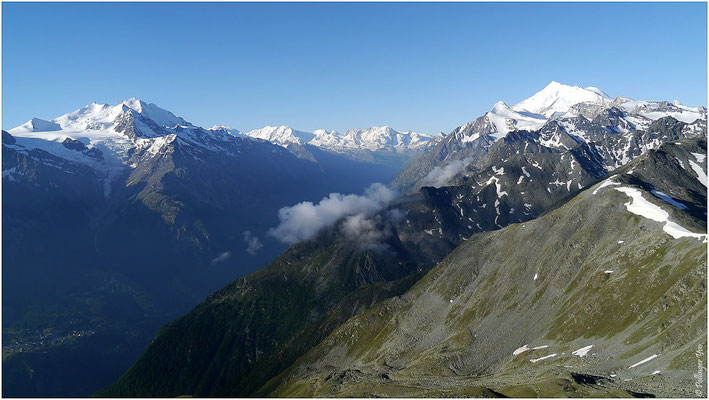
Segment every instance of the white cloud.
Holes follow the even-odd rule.
[[[465,169],[466,166],[472,162],[472,158],[466,158],[462,160],[455,160],[446,165],[442,168],[440,167],[436,167],[428,173],[422,182],[422,186],[432,186],[438,188],[448,184],[452,178]]]
[[[258,237],[251,234],[250,230],[243,231],[243,239],[247,246],[246,252],[254,256],[263,246],[263,245]]]
[[[362,217],[349,223],[348,232],[353,233],[365,228],[367,224],[362,218],[372,216],[396,198],[396,193],[381,183],[374,183],[367,188],[362,196],[352,194],[348,195],[333,193],[322,199],[317,205],[310,202],[302,202],[290,207],[284,207],[279,210],[279,216],[280,222],[278,226],[268,231],[269,235],[285,243],[291,244],[312,238],[323,229],[332,226],[344,217],[361,215]]]
[[[227,251],[222,253],[212,260],[211,263],[213,265],[220,262],[227,260],[231,257],[231,252]]]
[[[383,241],[391,234],[391,230],[384,222],[382,216],[378,215],[371,218],[360,213],[355,215],[346,217],[340,226],[340,232],[346,239],[357,244],[362,248],[374,250],[384,250],[387,246]]]

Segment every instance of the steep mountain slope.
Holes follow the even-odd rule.
[[[638,155],[658,146],[663,142],[648,134],[648,130],[659,120],[669,117],[676,121],[688,124],[680,137],[668,137],[663,140],[674,140],[695,135],[695,131],[706,131],[706,107],[689,108],[678,103],[651,101],[636,101],[626,97],[610,98],[597,88],[581,88],[552,82],[538,93],[510,108],[500,101],[485,115],[456,129],[432,147],[425,148],[421,154],[409,160],[395,180],[403,191],[412,191],[419,187],[430,184],[427,178],[438,169],[461,163],[467,165],[479,166],[495,143],[515,131],[537,132],[536,143],[554,149],[569,149],[578,145],[588,145],[590,149],[589,157],[599,160],[606,172],[626,164]]]
[[[269,262],[286,247],[263,236],[278,222],[278,209],[297,202],[317,200],[331,192],[359,192],[373,182],[391,179],[393,169],[350,159],[313,147],[309,158],[296,156],[293,152],[267,142],[241,137],[223,127],[203,130],[154,105],[131,99],[114,106],[93,104],[45,123],[36,120],[3,134],[3,349],[5,370],[4,395],[87,396],[115,379],[134,361],[160,325],[186,311],[219,287]],[[56,369],[60,359],[76,367],[69,369]],[[84,378],[88,373],[99,378],[90,380]]]
[[[451,172],[437,165],[439,175],[432,177],[431,185],[391,203],[380,215],[378,233],[384,232],[388,258],[408,263],[403,275],[376,274],[377,282],[408,277],[428,270],[474,233],[500,229],[512,223],[528,221],[558,206],[607,174],[608,169],[624,159],[637,156],[666,141],[689,136],[706,137],[706,125],[699,122],[687,124],[669,117],[653,122],[642,132],[629,131],[623,140],[615,139],[598,123],[592,123],[584,116],[575,116],[576,129],[571,135],[556,121],[542,122],[541,128],[530,131],[511,129],[476,155],[471,155]],[[188,326],[200,326],[213,319],[220,319],[222,311],[205,302],[202,313],[191,312],[180,324],[163,331],[139,362],[116,383],[98,394],[102,396],[173,396],[183,394],[206,395],[251,395],[258,385],[286,366],[316,343],[312,337],[321,338],[341,323],[345,314],[339,314],[339,318],[323,317],[309,322],[311,328],[303,329],[305,316],[301,311],[288,309],[288,315],[299,315],[297,324],[277,339],[273,330],[263,332],[259,343],[275,341],[280,344],[263,351],[262,346],[242,336],[252,330],[252,321],[245,323],[239,312],[231,315],[226,329],[208,329],[209,339],[183,335]],[[196,347],[198,340],[235,344],[219,349],[219,360],[204,360],[186,365],[177,363],[178,354],[173,354],[169,349]],[[270,299],[256,296],[259,307],[275,299],[278,303],[301,304],[304,297],[328,298],[341,289],[336,285],[319,285],[317,295],[300,291],[272,294]],[[310,245],[319,246],[323,243],[343,243],[342,226],[347,221],[340,221],[336,226],[309,240]],[[372,249],[362,252],[361,248],[346,254],[358,264],[357,269],[369,269],[366,253],[379,254]],[[280,310],[261,313],[261,324],[276,326]],[[222,360],[239,360],[242,351],[254,353],[254,363],[237,365]],[[305,159],[312,156],[308,146],[289,144],[289,149]],[[206,383],[214,380],[226,370],[239,371],[209,388]],[[293,268],[299,271],[320,257],[316,254]],[[576,138],[583,136],[598,138],[598,147]],[[371,280],[357,279],[358,285],[374,290]],[[350,263],[342,263],[332,271],[350,270]],[[285,276],[272,286],[288,285]],[[341,302],[335,309],[356,309]],[[183,383],[179,382],[181,376],[195,377]],[[166,365],[179,364],[164,374]],[[353,315],[363,310],[357,309],[345,315]],[[287,343],[298,343],[300,347],[293,348]],[[614,149],[605,153],[598,149]]]
[[[706,137],[706,123],[685,124],[667,116],[654,122],[644,131],[634,131],[622,136],[616,135],[591,144],[577,143],[554,123],[547,123],[540,131],[512,131],[490,146],[480,158],[470,157],[456,164],[448,164],[456,168],[435,168],[426,183],[437,187],[426,186],[402,199],[400,208],[407,210],[406,218],[397,223],[396,229],[405,246],[409,246],[412,253],[421,248],[439,260],[473,233],[499,229],[509,224],[531,220],[564,201],[606,174],[610,167],[623,165],[628,160],[644,153],[661,143],[686,137]],[[568,146],[551,146],[549,142],[569,142]],[[590,128],[583,133],[594,132]]]
[[[267,267],[240,279],[211,296],[191,312],[163,328],[135,365],[115,384],[100,392],[98,396],[175,396],[181,394],[192,394],[196,396],[246,396],[292,362],[341,323],[382,299],[401,293],[414,282],[415,265],[397,255],[396,251],[382,253],[368,250],[363,251],[348,241],[335,239],[336,235],[326,234],[318,240],[301,243],[292,247]],[[398,246],[394,238],[391,246]]]
[[[706,306],[706,139],[693,139],[667,144],[622,168],[611,177],[587,189],[562,206],[537,219],[496,231],[473,235],[403,295],[387,300],[344,324],[293,365],[258,391],[257,395],[306,397],[475,395],[480,396],[566,396],[623,397],[627,396],[706,397],[706,379],[696,383],[697,362],[705,363],[707,311]]]

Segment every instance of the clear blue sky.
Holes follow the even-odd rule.
[[[691,106],[707,104],[707,12],[705,3],[638,4],[540,3],[449,3],[445,4],[331,3],[241,4],[219,3],[104,3],[100,4],[2,3],[2,127],[8,129],[35,117],[49,119],[93,102],[114,104],[123,98],[136,97],[157,104],[198,125],[227,124],[243,131],[269,125],[289,125],[302,130],[335,129],[388,125],[397,129],[445,133],[489,110],[498,99],[514,105],[552,81],[601,88],[612,96],[621,95],[650,100],[675,100]]]

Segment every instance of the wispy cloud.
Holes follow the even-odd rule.
[[[213,265],[227,260],[231,257],[231,252],[229,251],[227,251],[220,254],[211,261],[212,266]]]
[[[263,245],[258,237],[253,235],[249,230],[243,231],[243,240],[247,245],[246,252],[254,256],[263,246]]]
[[[291,244],[312,238],[323,229],[333,226],[344,217],[349,217],[342,226],[348,234],[357,236],[368,230],[370,225],[367,218],[372,216],[383,208],[396,198],[397,193],[378,182],[369,186],[362,195],[344,195],[337,193],[332,193],[317,204],[310,202],[302,202],[290,207],[285,207],[279,210],[279,216],[280,222],[278,226],[269,230],[269,235],[285,243]]]
[[[422,186],[432,186],[438,188],[444,186],[450,182],[456,175],[464,170],[466,166],[472,162],[472,158],[466,158],[461,160],[455,160],[451,162],[443,167],[436,167],[428,173],[422,182]]]

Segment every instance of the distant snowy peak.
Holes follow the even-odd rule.
[[[504,103],[500,101],[496,103],[490,111],[475,121],[469,123],[457,129],[453,134],[451,140],[456,137],[464,143],[475,141],[482,138],[488,141],[495,141],[507,135],[510,131],[517,130],[536,130],[542,127],[548,121],[544,116],[525,111],[517,112]]]
[[[119,103],[135,111],[145,117],[155,122],[159,126],[168,128],[178,126],[193,126],[192,124],[184,120],[183,118],[175,116],[172,112],[166,110],[152,103],[149,104],[134,98],[130,98]]]
[[[266,127],[248,132],[244,135],[254,138],[265,140],[278,145],[286,145],[290,143],[301,144],[307,144],[316,137],[313,133],[312,133],[295,130],[287,126],[266,126]]]
[[[354,150],[364,150],[377,151],[384,150],[402,152],[419,148],[425,145],[433,137],[426,134],[411,132],[399,132],[387,126],[381,127],[372,127],[364,129],[352,129],[342,133],[333,130],[329,131],[322,129],[315,130],[311,133],[296,130],[286,126],[273,127],[269,126],[245,133],[246,136],[260,139],[284,146],[291,143],[304,145],[308,144],[335,151]]]
[[[392,149],[400,151],[416,149],[424,145],[431,140],[432,136],[420,133],[408,131],[402,132],[394,130],[388,126],[382,127],[372,127],[364,129],[351,129],[344,133],[342,147],[348,148],[360,148],[374,151],[384,149]]]
[[[232,135],[240,137],[247,137],[238,130],[226,125],[217,124],[208,129],[210,131],[221,131],[226,132]]]
[[[113,105],[93,103],[81,108],[48,121],[35,118],[8,131],[16,140],[16,146],[23,151],[30,149],[40,149],[58,157],[78,163],[88,164],[100,172],[109,174],[121,169],[128,165],[134,165],[137,157],[151,157],[156,155],[170,143],[182,143],[196,149],[207,149],[231,154],[233,147],[229,144],[238,142],[238,131],[227,127],[209,130],[198,127],[154,104],[131,98]],[[85,149],[77,147],[76,143],[82,143]]]
[[[35,132],[52,131],[56,131],[61,130],[61,126],[59,124],[49,121],[43,120],[38,118],[34,118],[29,121],[17,127],[10,130],[10,132],[15,131]]]
[[[584,132],[587,128],[578,129],[577,124],[588,124],[592,121],[609,133],[624,133],[634,130],[646,130],[653,121],[669,116],[686,123],[692,123],[698,119],[705,120],[708,112],[705,107],[687,107],[678,102],[654,101],[637,101],[627,97],[610,98],[606,93],[595,87],[568,86],[557,82],[551,82],[545,88],[523,101],[511,107],[502,102],[496,103],[491,110],[479,118],[456,129],[448,140],[458,140],[463,143],[470,144],[474,142],[486,147],[515,130],[536,131],[552,121],[558,121],[558,125],[568,132],[574,134],[583,140],[585,136]]]
[[[161,108],[154,104],[149,104],[134,98],[118,102],[115,106],[93,103],[81,108],[48,121],[35,118],[22,125],[10,130],[13,135],[32,132],[50,132],[54,131],[77,132],[84,132],[91,136],[91,132],[119,133],[120,129],[115,129],[128,117],[137,114],[145,121],[149,120],[153,124],[163,128],[188,127],[194,127],[190,123],[166,110]]]
[[[598,88],[592,87],[583,88],[576,86],[569,86],[553,81],[543,89],[532,96],[513,106],[512,109],[521,112],[529,112],[544,115],[547,119],[556,113],[565,113],[575,104],[582,103],[609,104],[614,100]]]

